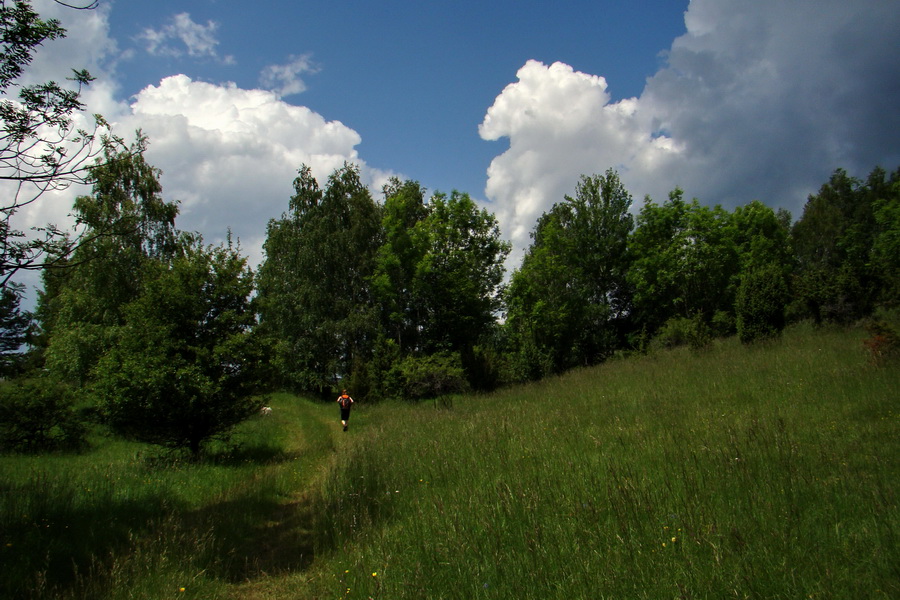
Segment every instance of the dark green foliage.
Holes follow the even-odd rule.
[[[792,285],[795,296],[794,300],[803,306],[802,317],[811,318],[818,324],[825,322],[848,324],[867,313],[871,307],[867,299],[867,295],[863,283],[850,265],[845,263],[836,268],[816,267],[805,268],[795,275]]]
[[[697,312],[693,317],[674,317],[668,320],[660,329],[653,341],[652,346],[660,348],[672,348],[680,346],[688,346],[694,349],[699,349],[708,345],[712,339],[712,333],[701,313]]]
[[[599,362],[616,350],[620,343],[619,324],[625,320],[630,308],[630,290],[625,282],[628,269],[627,240],[634,224],[629,211],[632,199],[614,171],[609,170],[602,176],[581,177],[574,198],[568,196],[540,218],[532,234],[533,241],[524,258],[520,269],[513,274],[507,296],[507,325],[516,348],[517,369],[525,380],[541,376],[546,372],[559,372],[574,366]]]
[[[20,303],[25,287],[10,282],[0,292],[0,377],[9,377],[17,372],[24,357],[21,353],[22,347],[26,340],[31,319],[31,314],[20,310]]]
[[[431,353],[446,351],[463,353],[469,351],[479,338],[490,330],[501,307],[501,293],[504,271],[503,262],[510,249],[509,243],[501,241],[499,226],[493,214],[477,207],[468,194],[455,191],[448,197],[440,193],[433,195],[428,205],[428,214],[419,224],[418,239],[423,251],[416,268],[414,287],[416,297],[424,316],[420,336],[420,352]]]
[[[275,365],[279,384],[292,389],[319,391],[332,388],[336,375],[349,375],[352,369],[370,357],[377,330],[377,318],[369,283],[374,267],[375,256],[382,239],[380,210],[361,181],[358,167],[346,164],[331,175],[324,190],[320,189],[309,168],[304,165],[294,183],[295,195],[290,199],[289,211],[279,219],[270,221],[264,246],[266,257],[259,270],[258,310],[261,316],[261,326],[276,348]]]
[[[805,307],[808,315],[818,322],[826,321],[849,322],[871,313],[877,303],[896,297],[896,259],[892,252],[900,223],[896,216],[900,195],[900,168],[889,176],[882,168],[875,168],[865,182],[849,176],[843,169],[838,169],[816,194],[809,197],[801,217],[792,228],[792,240],[797,262],[795,293],[798,299]]]
[[[890,183],[882,188],[873,203],[875,230],[870,259],[874,273],[879,279],[881,290],[880,299],[890,305],[900,305],[900,171],[895,171],[891,177]]]
[[[744,273],[738,292],[736,304],[737,330],[740,341],[746,343],[779,335],[785,327],[785,308],[789,297],[787,287],[782,270],[777,264],[756,268]]]
[[[92,169],[93,195],[77,197],[74,209],[76,218],[86,229],[86,239],[72,255],[65,269],[44,270],[45,289],[38,308],[47,367],[57,377],[80,385],[86,383],[91,369],[113,341],[113,329],[124,323],[123,307],[140,295],[144,279],[142,275],[149,264],[172,258],[182,241],[174,227],[179,205],[163,200],[159,180],[160,172],[145,161],[146,138],[141,135],[129,151],[105,153],[105,161]]]
[[[510,246],[500,240],[497,220],[463,193],[435,194],[426,205],[423,190],[417,182],[393,180],[385,187],[385,206],[376,205],[360,181],[358,168],[347,165],[330,176],[326,189],[320,190],[308,167],[301,169],[288,213],[270,223],[265,248],[267,258],[260,268],[258,304],[262,329],[277,347],[276,364],[281,386],[311,391],[330,390],[340,377],[359,396],[384,397],[387,392],[381,379],[400,358],[444,352],[473,356],[473,345],[493,327],[500,305],[503,263]]]
[[[198,244],[189,248],[169,265],[157,263],[148,272],[143,293],[124,308],[125,323],[115,331],[114,345],[99,361],[93,373],[93,389],[112,428],[128,437],[173,448],[186,448],[196,455],[207,440],[222,435],[257,411],[263,402],[256,394],[263,379],[264,349],[252,331],[256,319],[248,301],[253,287],[252,276],[238,250],[230,246],[205,248]]]
[[[470,388],[458,353],[438,353],[421,357],[408,356],[395,364],[388,376],[390,395],[407,400],[417,400],[439,398],[447,395],[466,392]]]
[[[377,254],[375,271],[372,278],[373,293],[379,308],[382,329],[402,352],[413,352],[420,346],[420,333],[426,314],[418,297],[417,270],[427,250],[423,238],[425,231],[421,224],[429,213],[425,201],[425,191],[418,182],[393,180],[384,189],[384,202],[382,223],[384,242]]]
[[[74,394],[68,386],[46,379],[29,379],[0,384],[0,449],[7,451],[36,452],[60,450],[77,450],[85,444],[86,427],[74,408]]]
[[[637,227],[628,244],[633,262],[626,277],[634,292],[634,320],[647,328],[651,335],[672,318],[692,318],[699,313],[708,324],[718,311],[732,312],[736,288],[736,279],[741,267],[740,241],[737,237],[732,215],[720,207],[702,206],[696,198],[690,203],[684,202],[682,190],[675,189],[663,205],[657,205],[648,197],[637,219]]]

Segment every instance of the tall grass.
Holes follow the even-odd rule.
[[[451,411],[388,404],[373,410],[371,430],[348,450],[342,468],[333,471],[323,495],[321,528],[326,546],[338,549],[320,568],[312,592],[323,597],[442,598],[865,598],[900,596],[900,558],[896,546],[898,460],[897,393],[900,388],[898,370],[867,365],[859,332],[802,330],[792,329],[781,343],[747,348],[730,341],[709,352],[674,351],[577,372],[527,387],[455,402]]]
[[[271,417],[253,419],[238,430],[230,444],[211,448],[205,460],[198,463],[181,461],[178,455],[160,454],[145,445],[94,439],[95,451],[81,456],[3,457],[0,461],[0,560],[4,566],[0,584],[0,598],[207,598],[220,596],[230,583],[268,572],[302,568],[312,560],[311,532],[304,526],[308,502],[303,495],[332,447],[330,436],[318,419],[308,417],[317,407],[287,395],[272,399],[277,408]],[[283,545],[293,549],[288,555],[272,550]]]
[[[898,398],[900,368],[868,364],[860,330],[817,330],[797,326],[775,343],[745,347],[731,339],[703,352],[677,350],[621,361],[489,395],[454,398],[452,403],[389,403],[355,408],[349,433],[340,431],[336,407],[282,395],[272,398],[273,415],[246,422],[231,444],[214,448],[201,463],[184,463],[139,445],[98,437],[91,452],[81,456],[0,457],[0,598],[72,599],[177,598],[275,599],[290,598],[900,598],[898,547]]]

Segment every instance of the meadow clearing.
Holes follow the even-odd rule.
[[[802,324],[789,328],[780,340],[746,347],[729,338],[698,352],[683,348],[620,360],[488,394],[419,403],[389,402],[355,407],[349,432],[341,432],[337,406],[281,393],[271,398],[272,416],[253,418],[196,464],[95,432],[91,451],[80,455],[0,456],[0,555],[4,573],[0,596],[12,598],[212,598],[252,600],[291,598],[891,598],[900,596],[900,512],[896,485],[900,478],[900,371],[896,363],[875,365],[864,350],[865,329],[820,328]]]

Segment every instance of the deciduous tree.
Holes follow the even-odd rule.
[[[132,149],[118,152],[107,151],[102,162],[91,168],[93,194],[76,199],[74,210],[78,223],[84,227],[84,240],[61,269],[44,270],[45,293],[41,295],[38,311],[45,340],[47,365],[56,375],[79,384],[84,383],[93,365],[109,346],[111,328],[123,323],[122,307],[139,296],[144,280],[141,274],[149,262],[170,259],[177,252],[179,245],[175,222],[179,206],[162,198],[158,171],[144,160],[147,139],[140,136]]]
[[[48,225],[30,233],[18,229],[14,222],[15,215],[23,207],[37,201],[46,191],[62,189],[72,184],[86,182],[93,158],[99,156],[103,147],[121,147],[121,141],[104,133],[109,127],[101,116],[93,115],[93,126],[79,127],[75,117],[85,109],[80,93],[93,79],[85,70],[73,71],[69,87],[53,81],[32,85],[22,85],[20,81],[38,48],[47,42],[62,38],[66,32],[56,19],[42,19],[28,0],[1,0],[0,5],[0,180],[4,197],[0,204],[0,286],[4,286],[20,270],[46,269],[48,253],[60,260],[79,243],[77,238],[65,239],[57,226]],[[73,3],[56,2],[74,9],[92,9],[97,2]]]
[[[377,320],[372,298],[370,281],[374,270],[376,252],[381,244],[381,211],[361,181],[358,167],[346,163],[329,177],[326,187],[321,190],[308,168],[304,166],[294,184],[296,194],[291,198],[288,213],[270,222],[264,247],[266,258],[260,267],[258,304],[263,327],[277,347],[277,360],[282,384],[298,389],[311,390],[329,390],[338,376],[351,376],[355,365],[368,356],[376,338]]]
[[[630,294],[626,280],[629,263],[627,252],[628,237],[633,227],[633,219],[629,212],[632,200],[614,170],[609,170],[602,176],[581,176],[574,198],[568,196],[540,218],[532,234],[533,241],[519,270],[513,274],[508,295],[508,325],[519,348],[519,357],[528,357],[523,368],[526,376],[538,376],[547,364],[558,371],[580,364],[592,364],[602,360],[619,346],[620,323],[630,312]]]
[[[186,448],[196,455],[207,440],[223,434],[258,410],[263,401],[258,395],[263,378],[261,372],[265,365],[263,347],[252,331],[256,319],[249,300],[253,289],[253,277],[246,260],[229,240],[227,245],[207,247],[196,241],[170,261],[153,261],[144,271],[144,283],[140,295],[125,306],[123,324],[114,330],[112,346],[98,362],[92,373],[92,387],[111,425],[128,437],[173,448]]]

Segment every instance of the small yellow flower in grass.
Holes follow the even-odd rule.
[[[675,543],[677,541],[677,537],[672,537],[671,539],[672,543]]]
[[[666,547],[666,543],[664,541],[662,544],[662,547]]]
[[[377,572],[373,572],[372,575],[372,577],[377,577]]]
[[[185,592],[185,587],[180,587],[179,590],[179,592]]]

